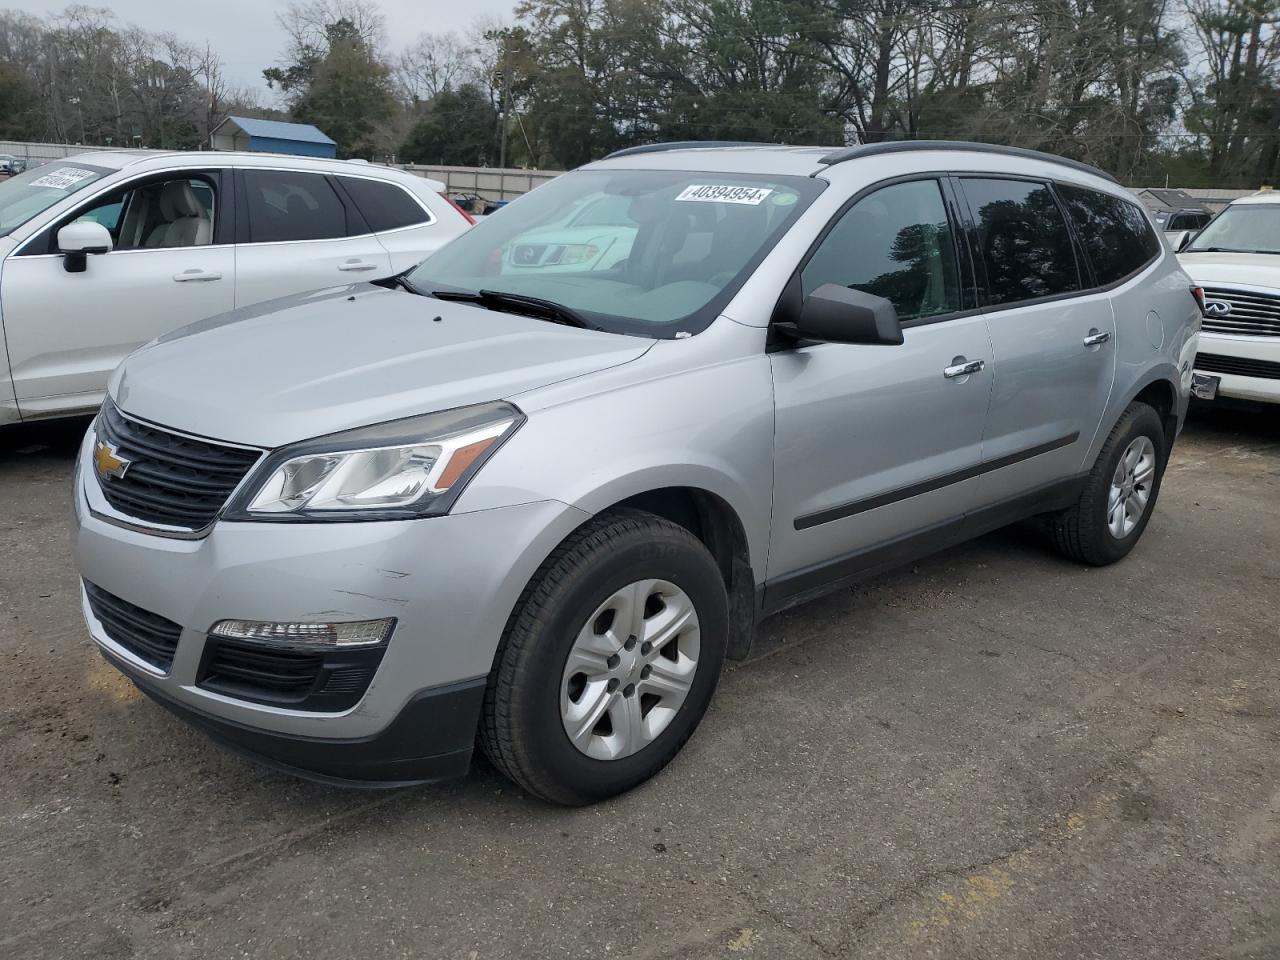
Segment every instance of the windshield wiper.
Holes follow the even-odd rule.
[[[517,313],[580,328],[596,330],[601,329],[571,308],[550,300],[485,289],[476,292],[437,290],[431,292],[431,296],[446,301],[472,303],[494,310]]]
[[[1277,251],[1271,251],[1252,249],[1229,248],[1217,246],[1212,246],[1201,248],[1190,248],[1183,252],[1224,252],[1250,254],[1263,254],[1274,253]]]
[[[371,280],[370,283],[390,289],[397,287],[416,295],[424,295],[422,290],[410,282],[407,278],[408,271],[407,271],[387,277]]]

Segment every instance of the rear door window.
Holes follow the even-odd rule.
[[[346,207],[324,175],[300,172],[246,169],[243,176],[249,225],[249,241],[256,243],[341,238],[349,233]]]
[[[355,203],[370,229],[378,233],[430,222],[431,216],[417,199],[410,194],[406,188],[389,182],[364,178],[343,176],[338,178],[344,188]]]
[[[1058,188],[1081,243],[1092,265],[1098,285],[1106,286],[1121,280],[1137,272],[1154,260],[1161,250],[1160,241],[1139,207],[1120,198],[1085,188],[1060,184]],[[1178,215],[1179,224],[1185,219],[1185,215]],[[1170,229],[1186,229],[1181,224]]]
[[[988,304],[1003,305],[1070,293],[1082,287],[1068,226],[1050,188],[1044,183],[1007,179],[964,178],[961,182],[976,224],[978,251],[986,267]]]

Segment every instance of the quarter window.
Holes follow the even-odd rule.
[[[800,275],[805,296],[824,284],[831,283],[857,289],[892,301],[902,321],[956,312],[959,308],[959,289],[953,236],[938,182],[932,179],[890,185],[861,200],[844,213],[820,245]]]
[[[371,231],[382,232],[429,222],[430,216],[418,201],[409,194],[406,189],[388,182],[354,177],[339,177],[340,181],[360,211]]]
[[[1067,207],[1069,215],[1092,266],[1097,282],[1105,287],[1136,272],[1152,261],[1160,251],[1160,241],[1137,206],[1120,198],[1081,187],[1059,185],[1058,189]],[[1170,220],[1179,222],[1166,228],[1171,230],[1186,229],[1185,221],[1190,215],[1176,215]]]
[[[244,182],[246,187],[250,242],[271,242],[337,238],[347,236],[347,214],[344,205],[326,178],[322,175],[290,171],[244,170]]]
[[[986,267],[988,303],[1005,304],[1063,294],[1082,289],[1067,225],[1051,191],[1046,184],[1014,180],[965,178],[963,188],[976,221],[978,246]]]

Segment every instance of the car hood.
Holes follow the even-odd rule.
[[[134,352],[113,375],[109,392],[121,409],[138,417],[197,435],[269,448],[358,426],[503,398],[635,360],[655,341],[564,326],[460,303],[450,303],[366,283],[277,300],[197,323],[158,339]]]
[[[1280,288],[1280,255],[1225,253],[1183,253],[1178,255],[1179,262],[1188,275],[1200,285],[1232,284]]]

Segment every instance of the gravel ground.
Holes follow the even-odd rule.
[[[735,957],[824,958],[1279,958],[1280,946],[1280,414],[1197,414],[1177,447],[1152,524],[1130,559],[1110,569],[1083,569],[1054,557],[1027,528],[1007,530],[769,620],[752,660],[729,667],[703,728],[660,778],[625,797],[583,810],[558,810],[527,798],[481,764],[462,782],[390,793],[350,792],[294,781],[226,754],[143,698],[94,653],[80,620],[68,545],[70,460],[82,424],[0,432],[0,661],[8,681],[0,708],[0,957],[370,958]]]

